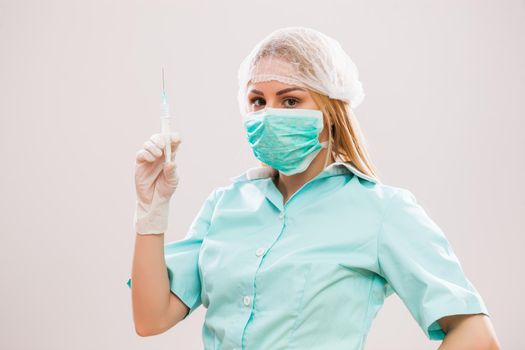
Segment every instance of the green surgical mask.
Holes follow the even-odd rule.
[[[323,128],[323,116],[322,111],[314,109],[284,108],[267,108],[246,114],[243,118],[243,123],[247,133],[247,139],[256,158],[262,162],[276,169],[285,175],[291,175],[305,171],[318,153],[329,144],[326,140],[320,144],[318,137]]]

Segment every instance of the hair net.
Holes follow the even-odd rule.
[[[249,109],[247,97],[248,84],[264,81],[275,80],[288,84],[302,86],[333,98],[346,101],[353,110],[361,103],[365,95],[361,83],[358,78],[358,72],[357,68],[351,59],[336,40],[316,30],[304,27],[293,26],[275,30],[257,44],[241,63],[238,72],[239,91],[238,96],[239,107],[241,114],[245,114]]]

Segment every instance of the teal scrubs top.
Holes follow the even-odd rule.
[[[293,194],[283,206],[283,196],[271,178],[277,171],[269,167],[255,167],[232,179],[228,185],[215,188],[204,202],[184,238],[165,244],[165,257],[171,290],[190,308],[187,316],[202,304],[207,309],[202,329],[203,345],[206,350],[218,349],[357,350],[363,349],[372,322],[387,297],[394,293],[398,295],[428,339],[441,340],[446,336],[436,320],[448,315],[481,313],[490,316],[481,296],[466,276],[446,236],[407,189],[386,185],[360,172],[349,163],[338,160],[327,167]]]

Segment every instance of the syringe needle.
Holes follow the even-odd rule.
[[[164,71],[164,67],[162,67],[162,90],[165,97],[165,86]]]

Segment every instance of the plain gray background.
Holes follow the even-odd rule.
[[[473,1],[176,1],[0,1],[0,143],[1,147],[0,340],[1,349],[202,349],[201,332],[205,309],[201,307],[189,318],[162,335],[142,339],[133,332],[130,291],[125,283],[130,273],[135,234],[131,225],[135,201],[133,166],[135,153],[152,134],[160,131],[159,111],[162,65],[166,69],[169,98],[183,142],[177,155],[181,183],[173,198],[166,241],[182,238],[205,197],[216,186],[229,184],[229,178],[258,163],[247,145],[236,100],[238,65],[256,43],[276,28],[292,25],[310,26],[337,39],[357,64],[367,97],[356,110],[373,159],[384,183],[408,188],[445,232],[461,262],[465,272],[485,300],[504,350],[525,349],[523,337],[524,311],[523,253],[525,228],[525,147],[524,132],[525,104],[525,2],[513,0]],[[366,349],[436,349],[440,343],[428,341],[396,294],[387,299],[370,331]]]

